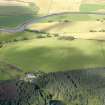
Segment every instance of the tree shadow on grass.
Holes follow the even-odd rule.
[[[86,105],[90,105],[96,103],[98,103],[95,105],[100,105],[104,103],[105,93],[105,68],[97,68],[93,69],[79,69],[71,71],[57,72],[53,73],[49,73],[42,77],[41,76],[38,82],[42,88],[50,92],[54,98],[54,99],[58,99],[61,100],[67,104],[69,103],[69,105],[77,105],[75,104],[82,105],[80,104]]]
[[[32,48],[25,50],[21,50],[14,48],[15,49],[11,48],[6,51],[8,52],[5,52],[4,57],[3,59],[7,59],[8,62],[15,64],[21,67],[25,70],[33,70],[37,69],[46,71],[47,72],[54,71],[58,71],[74,69],[84,68],[99,67],[103,67],[105,65],[104,60],[101,55],[88,55],[79,49],[78,48],[70,47],[35,47],[37,48]]]

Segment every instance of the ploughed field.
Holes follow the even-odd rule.
[[[85,68],[91,68],[104,67],[105,65],[105,42],[100,40],[94,40],[76,39],[72,40],[68,38],[60,39],[60,36],[57,37],[53,36],[43,36],[37,34],[33,34],[33,32],[29,32],[28,35],[30,34],[30,38],[28,37],[24,37],[25,35],[25,33],[23,34],[23,38],[17,36],[13,37],[13,41],[12,39],[6,39],[7,41],[8,42],[4,43],[0,49],[0,59],[1,61],[5,61],[7,63],[16,65],[16,66],[21,68],[24,72],[29,71],[33,71],[40,70],[44,72],[61,71],[74,69]]]

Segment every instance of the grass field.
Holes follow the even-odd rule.
[[[31,19],[34,19],[36,16],[36,11],[38,11],[34,9],[34,11],[32,7],[22,6],[0,6],[0,28],[3,27],[13,27],[21,24]]]
[[[38,30],[42,29],[42,31],[47,32],[53,32],[55,33],[60,31],[61,29],[60,33],[66,33],[63,35],[77,35],[80,39],[75,40],[71,41],[64,40],[60,40],[56,37],[47,38],[36,38],[37,34],[38,36],[39,34],[35,32],[27,32],[29,31],[24,32],[11,34],[12,33],[0,33],[0,42],[6,41],[4,42],[6,42],[0,50],[0,60],[13,65],[22,69],[24,74],[24,72],[27,72],[31,71],[34,72],[40,70],[46,72],[52,72],[69,70],[74,69],[85,68],[89,68],[104,67],[105,65],[105,58],[104,60],[105,55],[104,50],[105,52],[105,46],[104,48],[105,43],[104,41],[88,40],[84,40],[87,39],[105,39],[104,32],[93,32],[95,33],[90,32],[89,33],[90,29],[96,30],[98,31],[104,27],[104,18],[103,16],[83,15],[75,15],[77,14],[72,15],[68,14],[70,15],[56,16],[52,17],[44,20],[37,24],[32,26],[33,27]],[[14,78],[11,76],[7,76],[4,71],[3,77],[2,75],[0,79],[5,79]],[[15,76],[20,75],[16,71],[15,75],[16,74]],[[10,75],[12,75],[11,73],[10,71]]]
[[[98,12],[99,11],[100,13],[102,9],[104,13],[105,9],[105,3],[100,3],[102,4],[98,3],[96,4],[81,4],[80,9],[81,12],[91,12],[95,11],[93,12],[97,11]]]
[[[67,34],[72,33],[89,33],[91,29],[92,30],[96,30],[98,32],[103,29],[105,29],[102,27],[105,27],[105,26],[104,22],[96,21],[77,21],[73,22],[75,21],[72,21],[68,22],[56,22],[46,23],[42,23],[34,24],[29,26],[30,29],[35,30],[33,29],[38,30],[45,31],[53,33],[69,33]]]
[[[104,44],[105,46],[105,42],[96,41],[90,40],[80,40],[68,41],[60,40],[53,38],[46,38],[44,39],[36,39],[25,41],[14,43],[9,44],[6,48],[4,45],[4,47],[0,49],[0,59],[4,61],[11,63],[9,64],[14,64],[20,67],[25,71],[30,71],[41,70],[45,72],[56,71],[60,71],[80,68],[99,67],[104,67],[105,65],[105,58],[104,60],[105,55],[104,51],[105,49]]]
[[[105,18],[105,16],[103,15],[95,15],[81,14],[64,14],[66,15],[53,16],[46,18],[45,19],[40,21],[41,22],[58,22],[67,21],[65,20],[70,21],[92,21],[90,20],[94,21],[98,19],[102,19]]]
[[[64,22],[66,21],[58,22],[48,22],[33,24],[28,27],[31,30],[36,30],[46,32],[52,34],[59,34],[59,36],[75,36],[79,38],[86,39],[91,39],[104,40],[105,38],[105,34],[103,26],[104,28],[105,26],[104,21],[105,23],[104,17],[103,19],[93,20],[89,21],[88,19],[88,21],[84,20],[85,21],[81,20],[83,21],[70,21]]]

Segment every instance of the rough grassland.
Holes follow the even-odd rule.
[[[67,2],[65,2],[65,0],[60,1],[62,0],[43,0],[45,1],[41,0],[36,0],[35,2],[36,4],[40,9],[39,13],[42,14],[47,14],[59,12],[70,11],[79,11],[80,3],[81,5],[81,0],[76,1],[72,0],[67,0]]]

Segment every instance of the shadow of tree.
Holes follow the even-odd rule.
[[[47,72],[52,71],[56,71],[61,70],[59,71],[66,70],[74,69],[79,68],[77,69],[82,68],[99,67],[103,67],[105,65],[104,61],[103,56],[95,54],[93,55],[94,54],[89,55],[85,53],[81,50],[77,48],[73,47],[49,47],[41,46],[43,47],[38,47],[32,48],[25,50],[21,50],[14,48],[7,49],[7,54],[5,51],[3,59],[8,61],[9,62],[17,65],[23,68],[23,70],[32,70],[36,69],[43,70]]]

